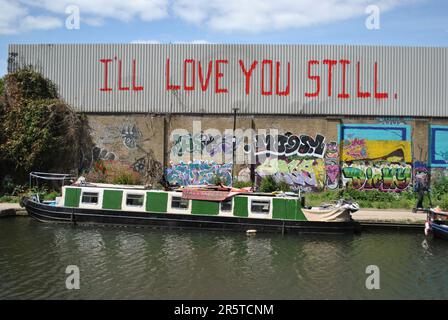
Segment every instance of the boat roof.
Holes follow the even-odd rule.
[[[188,189],[196,189],[206,191],[225,191],[227,188],[227,191],[231,192],[232,188],[212,185],[192,185],[181,187],[171,190],[166,190],[152,189],[148,186],[140,185],[129,185],[113,184],[101,183],[81,182],[77,181],[77,182],[71,185],[67,185],[63,187],[74,187],[97,188],[129,190],[148,190],[162,192],[181,192]],[[264,192],[238,192],[237,195],[246,196],[280,197],[296,198],[300,195],[292,192],[282,192],[277,192],[268,193]]]

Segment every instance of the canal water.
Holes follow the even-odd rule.
[[[448,241],[425,238],[422,232],[366,232],[361,235],[280,235],[276,234],[249,236],[239,233],[226,232],[161,230],[109,227],[76,227],[40,223],[28,218],[0,219],[0,299],[414,299],[448,299]],[[70,265],[77,265],[80,271],[80,290],[70,290],[66,289],[66,268]],[[378,266],[380,290],[366,289],[366,268],[370,265]]]

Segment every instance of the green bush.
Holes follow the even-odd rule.
[[[277,183],[272,175],[266,175],[268,176],[263,177],[260,184],[259,191],[261,192],[272,193],[270,192],[278,191],[278,187]]]
[[[142,183],[141,176],[136,172],[128,165],[124,163],[117,161],[108,160],[108,161],[103,160],[99,160],[94,163],[93,167],[90,172],[86,173],[84,176],[88,182],[101,183],[107,183],[127,185],[138,185]]]
[[[90,141],[86,120],[69,106],[58,98],[56,87],[51,81],[29,67],[16,71],[5,76],[5,86],[0,101],[1,106],[0,115],[0,166],[14,172],[14,177],[19,183],[27,180],[29,171],[65,172],[78,168],[82,149],[90,150]]]
[[[43,200],[55,200],[55,198],[61,196],[60,192],[54,191],[47,193],[43,195]]]
[[[278,191],[289,192],[291,191],[291,188],[289,184],[282,180],[277,183],[277,189]]]
[[[448,194],[448,177],[443,177],[435,181],[431,187],[431,194],[435,202],[440,201]]]
[[[218,186],[222,184],[225,184],[223,180],[218,174],[214,174],[212,178],[212,184]]]
[[[252,182],[248,181],[249,182],[239,181],[237,180],[233,182],[233,187],[236,188],[241,188],[252,187]]]
[[[2,95],[4,90],[4,78],[0,78],[0,95]]]
[[[359,190],[348,188],[349,189],[331,190],[313,193],[305,193],[306,205],[314,206],[335,201],[341,198],[351,199],[357,202],[361,208],[368,208],[387,209],[391,208],[402,209],[410,209],[416,206],[415,205],[417,200],[416,194],[411,191],[395,192],[385,192],[377,190]],[[424,204],[429,205],[427,204],[428,200],[425,198]]]
[[[4,196],[0,196],[0,203],[18,203],[20,201],[20,197],[19,196],[3,195]]]

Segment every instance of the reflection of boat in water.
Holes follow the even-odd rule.
[[[62,187],[62,196],[51,202],[41,202],[37,196],[22,199],[22,203],[32,217],[44,222],[90,223],[179,228],[191,228],[233,230],[244,230],[253,229],[259,232],[308,233],[329,232],[333,233],[348,232],[352,233],[360,230],[359,223],[352,220],[350,214],[354,209],[353,204],[342,202],[330,207],[303,208],[301,198],[294,194],[255,193],[245,189],[217,186],[194,186],[181,188],[171,191],[154,190],[139,186],[88,183],[79,179],[75,184]]]
[[[435,238],[448,239],[448,212],[444,212],[438,207],[434,208],[428,209],[427,220],[425,223],[425,234],[427,235],[431,232]]]

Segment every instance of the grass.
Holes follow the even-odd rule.
[[[0,203],[18,203],[20,200],[20,196],[5,195],[1,195],[3,196],[0,196]]]
[[[7,194],[0,195],[0,203],[19,203],[21,197],[26,196],[28,196],[32,194],[39,194],[40,199],[45,200],[54,200],[56,197],[61,196],[61,193],[57,191],[48,191],[45,189],[36,189],[32,188],[34,189],[26,190],[17,195],[13,195]]]
[[[329,203],[337,200],[342,197],[352,199],[358,203],[361,208],[392,209],[411,209],[416,206],[417,200],[415,193],[406,191],[399,193],[383,192],[375,190],[366,190],[362,191],[352,190],[330,190],[326,191],[305,194],[305,204],[311,206],[317,206],[325,203]],[[425,196],[424,203],[424,207],[429,207],[429,200]]]

